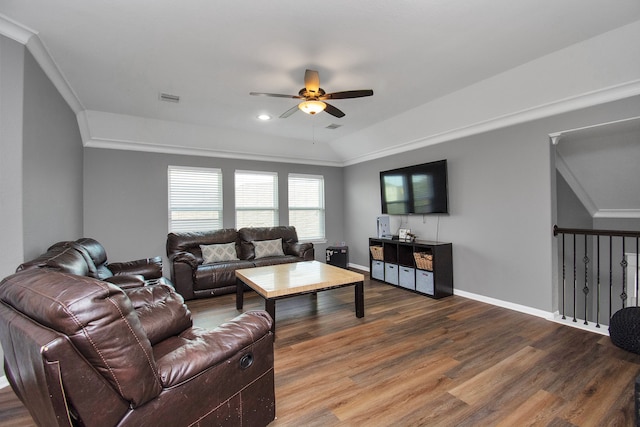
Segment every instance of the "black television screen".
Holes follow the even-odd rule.
[[[439,214],[448,213],[447,160],[433,162],[392,170],[380,172],[382,214],[398,215],[411,214]]]

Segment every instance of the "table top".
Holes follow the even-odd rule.
[[[264,297],[271,298],[297,294],[355,283],[364,281],[364,275],[359,273],[315,261],[299,262],[235,270],[236,276]]]

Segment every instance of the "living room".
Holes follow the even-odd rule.
[[[90,128],[90,139],[83,138],[82,120],[92,112],[77,114],[32,53],[34,44],[20,43],[3,32],[0,38],[0,90],[2,153],[0,172],[4,248],[0,268],[3,277],[12,273],[22,261],[38,255],[54,242],[90,235],[103,243],[113,259],[122,260],[165,254],[167,227],[167,166],[172,165],[221,168],[224,176],[224,226],[234,227],[233,178],[234,170],[276,171],[284,184],[288,173],[307,173],[325,176],[326,243],[316,243],[316,258],[322,260],[326,246],[343,241],[349,244],[351,265],[368,269],[369,255],[368,238],[376,235],[376,219],[380,214],[379,171],[442,159],[448,159],[450,214],[442,217],[416,216],[395,218],[394,227],[410,228],[420,238],[453,243],[454,293],[549,319],[558,311],[556,243],[551,230],[556,221],[554,148],[548,134],[640,116],[640,56],[635,40],[640,39],[640,20],[543,56],[440,97],[335,143],[345,145],[366,142],[371,148],[369,156],[348,156],[345,161],[286,158],[283,154],[270,156],[260,151],[250,156],[222,156],[223,149],[204,154],[196,151],[161,150],[160,129],[149,123],[149,134],[158,138],[152,145],[129,149],[118,142],[135,134],[119,134],[127,129],[121,116],[113,115],[111,128]],[[280,224],[287,224],[286,191],[281,191]],[[326,147],[309,143],[310,159],[317,158]],[[218,145],[225,148],[229,141],[221,140]]]

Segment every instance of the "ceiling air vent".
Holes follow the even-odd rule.
[[[328,129],[336,129],[342,126],[343,125],[337,124],[331,124],[325,127]]]
[[[174,95],[165,93],[160,93],[160,99],[161,101],[177,103],[179,102],[180,98],[178,95]]]

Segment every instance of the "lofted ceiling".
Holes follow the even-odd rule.
[[[563,132],[555,136],[557,145],[556,150],[556,167],[593,218],[640,218],[640,192],[638,188],[640,181],[640,117]]]
[[[377,127],[414,109],[542,57],[640,20],[639,0],[486,0],[482,1],[444,0],[406,1],[369,0],[306,2],[298,0],[255,1],[156,0],[152,1],[108,0],[0,0],[0,33],[27,44],[77,114],[85,145],[178,152],[342,165],[381,152],[381,147],[366,143],[368,134],[380,133]],[[341,119],[322,113],[312,116],[299,112],[284,120],[278,117],[297,103],[294,99],[249,96],[249,91],[295,94],[303,87],[304,70],[319,70],[321,87],[328,92],[373,88],[373,97],[331,101],[347,115]],[[179,104],[160,101],[161,92],[179,96]],[[400,151],[411,135],[399,141],[387,140],[385,150],[397,143]],[[263,113],[274,117],[266,122],[256,119]]]

